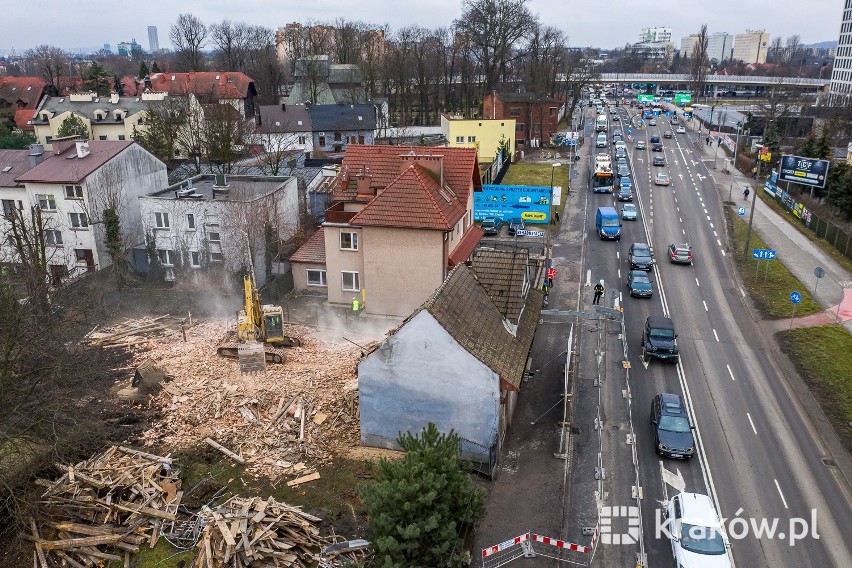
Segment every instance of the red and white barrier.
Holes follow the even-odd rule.
[[[517,546],[524,542],[528,541],[531,533],[526,533],[524,534],[491,547],[482,549],[482,558],[486,558],[514,546]]]
[[[532,534],[532,538],[534,542],[538,542],[559,548],[582,553],[589,553],[590,547],[544,536],[536,534]]]

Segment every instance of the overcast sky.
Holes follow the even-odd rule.
[[[117,43],[134,39],[148,50],[147,25],[157,25],[161,47],[169,47],[168,30],[180,12],[191,12],[208,24],[226,19],[277,28],[289,22],[332,21],[342,18],[376,24],[389,24],[392,31],[411,24],[431,28],[448,25],[462,12],[462,0],[276,0],[177,0],[137,0],[130,2],[115,0],[43,0],[35,3],[6,1],[0,14],[0,52],[15,48],[19,52],[40,44],[49,44],[68,49],[96,47],[109,42],[115,52]],[[804,44],[838,40],[844,0],[713,0],[702,2],[655,2],[644,0],[529,0],[529,8],[543,22],[561,29],[570,37],[570,46],[619,47],[636,41],[641,27],[671,26],[675,45],[679,47],[680,38],[696,32],[706,22],[709,32],[741,33],[746,29],[765,29],[772,37],[798,34]]]

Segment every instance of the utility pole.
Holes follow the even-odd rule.
[[[739,146],[739,140],[740,130],[742,126],[742,122],[738,121],[736,124],[737,128],[737,134],[734,153],[733,156],[733,164],[731,172],[731,177],[729,191],[729,197],[728,201],[731,201],[732,197],[732,191],[734,180],[734,173],[736,170],[736,164],[737,154]]]
[[[750,243],[750,237],[751,233],[755,207],[758,190],[756,187],[752,194],[752,203],[747,231],[743,253],[743,258],[748,258],[748,251]]]
[[[551,180],[550,185],[551,193],[549,201],[548,223],[547,240],[547,258],[550,259],[551,257],[552,235],[553,216],[553,201],[554,179],[554,175],[556,168],[560,167],[561,163],[552,163],[551,174]]]

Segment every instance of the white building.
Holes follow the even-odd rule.
[[[741,61],[747,64],[762,64],[766,62],[769,42],[769,34],[762,30],[746,30],[746,32],[741,34],[737,34],[734,39],[732,59]]]
[[[732,59],[733,51],[734,36],[726,32],[716,32],[708,36],[707,49],[707,57],[711,62],[715,60],[717,63]]]
[[[680,56],[684,58],[691,58],[696,45],[697,45],[700,37],[699,34],[689,34],[691,35],[681,38],[680,45]]]
[[[159,53],[158,31],[156,26],[148,26],[147,29],[149,45],[149,52],[153,54]]]
[[[166,279],[179,278],[179,269],[194,269],[218,264],[233,272],[241,271],[252,265],[258,287],[265,284],[267,226],[271,227],[274,240],[285,241],[293,237],[299,225],[299,198],[296,178],[273,176],[231,176],[202,174],[184,181],[148,194],[139,198],[142,221],[147,238],[153,238],[159,261],[166,270]],[[137,256],[137,270],[144,271]]]
[[[643,28],[640,33],[639,38],[639,43],[656,42],[670,42],[672,38],[672,29],[669,27],[653,27],[649,28]]]
[[[852,0],[845,0],[838,42],[835,55],[830,85],[830,94],[833,99],[839,96],[845,98],[852,94]]]

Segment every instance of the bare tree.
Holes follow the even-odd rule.
[[[58,86],[58,78],[68,73],[70,66],[70,58],[68,54],[58,47],[43,44],[36,47],[25,52],[25,67],[28,71],[40,77],[49,85]]]
[[[707,55],[708,44],[707,25],[703,23],[695,40],[690,57],[690,74],[694,87],[696,95],[696,99],[704,95],[706,88],[706,79],[709,68],[709,63]]]
[[[178,68],[185,71],[201,71],[204,67],[204,56],[201,49],[205,46],[208,35],[208,29],[202,21],[192,14],[185,13],[179,15],[176,23],[171,26],[169,35],[170,39],[176,50]]]
[[[217,48],[216,60],[219,70],[246,72],[246,65],[247,53],[251,48],[249,41],[250,26],[242,22],[234,23],[227,19],[218,24],[212,24],[209,28],[211,40]]]
[[[139,128],[134,127],[133,139],[166,164],[171,166],[181,154],[192,155],[181,143],[181,130],[186,127],[189,115],[189,96],[169,96],[160,101],[152,101],[144,114],[143,126]]]
[[[575,110],[581,99],[583,89],[599,77],[598,73],[589,54],[574,50],[567,53],[564,59],[564,64],[562,71],[565,76],[565,85],[572,87],[567,91],[569,107],[566,112],[566,116],[573,116]]]
[[[557,72],[561,69],[565,52],[565,37],[562,31],[536,22],[532,27],[529,33],[525,56],[521,59],[523,79],[528,91],[540,96],[556,94],[556,86]]]

